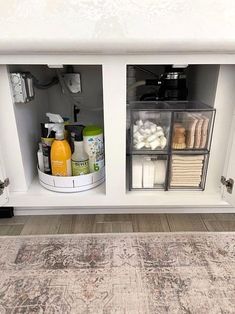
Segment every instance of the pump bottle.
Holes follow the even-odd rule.
[[[45,127],[48,128],[48,133],[49,135],[51,131],[55,131],[55,139],[52,144],[50,153],[51,161],[52,175],[57,176],[70,176],[72,175],[71,166],[71,150],[70,146],[68,142],[64,137],[64,122],[61,116],[56,114],[49,113],[45,114],[49,117],[51,123],[45,124]]]

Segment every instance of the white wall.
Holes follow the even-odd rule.
[[[82,90],[81,94],[76,95],[73,97],[81,103],[82,107],[89,108],[103,108],[103,97],[102,74],[102,67],[99,65],[81,65],[79,66],[73,66],[74,72],[79,72],[81,75],[81,82]],[[50,107],[49,107],[51,112],[60,113],[64,117],[69,117],[72,122],[73,120],[73,106],[76,102],[72,103],[65,94],[63,94],[60,84],[54,86],[48,90]],[[85,125],[90,124],[97,124],[103,126],[103,111],[93,111],[81,109],[78,117],[78,122]],[[115,80],[115,77],[111,79]]]
[[[189,99],[192,100],[199,100],[211,106],[212,107],[214,107],[215,96],[216,94],[217,84],[220,66],[218,65],[191,65],[188,69],[188,79]]]

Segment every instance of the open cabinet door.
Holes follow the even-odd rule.
[[[228,145],[228,152],[226,165],[224,173],[222,188],[222,193],[223,199],[227,201],[228,203],[234,207],[235,207],[235,115],[233,115],[232,129]]]
[[[6,177],[5,173],[1,156],[1,151],[0,153],[0,207],[4,206],[8,201],[9,190],[8,187],[9,183],[7,178]],[[0,210],[1,212],[1,208]]]

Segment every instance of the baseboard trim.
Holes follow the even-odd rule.
[[[86,207],[74,208],[48,207],[31,207],[33,208],[27,207],[15,207],[14,212],[15,216],[32,215],[64,215],[69,214],[67,215],[74,214],[150,214],[157,213],[155,214],[177,213],[181,214],[186,213],[235,213],[235,207],[163,207],[159,208],[155,207],[145,207],[147,208],[139,207],[107,207],[109,208],[101,207]]]

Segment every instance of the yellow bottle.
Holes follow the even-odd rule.
[[[51,150],[51,161],[52,175],[57,176],[70,176],[72,175],[71,166],[71,149],[69,143],[64,138],[63,140],[55,139],[52,145]]]
[[[57,176],[70,176],[72,175],[71,164],[71,155],[72,155],[70,146],[68,142],[64,137],[64,127],[63,120],[60,115],[55,114],[47,113],[47,115],[53,123],[44,124],[47,129],[48,127],[48,133],[49,135],[51,131],[55,131],[55,139],[52,144],[51,149],[50,155],[51,159],[51,163],[52,175]]]

